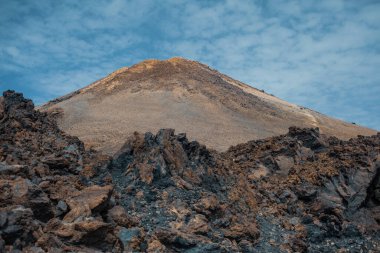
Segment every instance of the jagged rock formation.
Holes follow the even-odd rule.
[[[123,68],[96,82],[82,89],[50,102],[40,108],[44,111],[48,111],[56,115],[60,127],[68,133],[77,136],[87,145],[112,155],[123,145],[125,139],[137,130],[141,132],[156,132],[162,128],[172,128],[180,132],[186,132],[190,140],[196,140],[217,151],[226,151],[230,146],[245,142],[252,139],[260,139],[281,134],[285,134],[290,126],[305,127],[319,127],[322,133],[346,139],[360,135],[373,135],[375,131],[331,118],[311,110],[289,103],[235,80],[212,69],[201,63],[180,58],[173,58],[165,61],[153,60],[147,60],[128,68]]]
[[[291,128],[287,134],[237,145],[222,153],[208,149],[195,141],[189,141],[185,134],[175,134],[173,129],[161,129],[156,135],[135,133],[128,138],[120,150],[111,158],[92,150],[86,151],[78,138],[69,136],[57,128],[55,121],[46,114],[35,111],[32,102],[23,98],[20,94],[8,91],[0,100],[0,251],[45,252],[144,252],[379,252],[380,198],[380,134],[343,141],[333,137],[327,137],[314,128],[309,129]]]
[[[113,188],[108,180],[106,171],[102,171],[107,165],[109,158],[92,151],[85,151],[83,143],[77,138],[69,136],[59,130],[55,122],[42,113],[35,111],[32,101],[24,99],[21,94],[7,91],[0,100],[0,252],[40,252],[60,252],[64,251],[77,252],[93,252],[94,247],[99,250],[111,251],[117,241],[117,233],[116,226],[109,223],[103,218],[112,204],[112,192]]]
[[[376,250],[379,246],[379,190],[380,135],[343,141],[321,135],[318,129],[308,129],[290,128],[288,134],[263,140],[253,141],[233,147],[224,153],[211,152],[196,142],[188,142],[184,134],[174,135],[174,131],[169,129],[159,131],[156,136],[149,133],[144,135],[135,133],[115,156],[110,168],[115,184],[121,193],[122,203],[132,214],[140,219],[144,228],[164,252],[304,252],[333,252],[337,250],[345,250],[349,252]]]
[[[249,187],[241,176],[232,174],[217,161],[217,154],[212,154],[203,146],[196,142],[189,142],[184,134],[175,135],[173,129],[160,130],[155,136],[148,132],[144,135],[136,133],[126,143],[116,155],[110,166],[115,183],[121,194],[121,203],[134,216],[139,218],[146,233],[153,240],[147,245],[153,249],[159,245],[160,252],[239,252],[242,247],[251,247],[258,238],[259,234],[254,213],[255,201],[253,193],[245,190]]]
[[[380,198],[378,192],[380,188],[380,133],[374,136],[368,137],[360,136],[359,138],[343,141],[333,137],[328,138],[320,134],[318,129],[308,129],[290,128],[288,134],[263,140],[253,141],[230,148],[228,152],[223,154],[224,159],[232,160],[230,167],[234,170],[246,174],[256,198],[259,211],[266,219],[259,218],[262,235],[265,239],[263,228],[268,227],[268,218],[272,221],[269,227],[281,226],[268,234],[263,244],[265,252],[275,252],[277,247],[282,247],[293,252],[339,252],[375,252],[379,250]],[[269,246],[266,242],[274,238],[276,242]],[[285,246],[280,243],[285,241]]]

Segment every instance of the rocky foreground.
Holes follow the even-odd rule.
[[[112,158],[91,150],[85,150],[82,142],[78,138],[69,136],[60,130],[51,116],[34,110],[33,103],[18,93],[7,90],[0,99],[0,252],[227,252],[380,252],[380,134],[343,141],[321,135],[317,129],[290,128],[286,135],[244,143],[230,148],[227,152],[219,153],[208,149],[197,142],[189,142],[184,133],[176,135],[172,129],[160,130],[156,135],[135,133]]]

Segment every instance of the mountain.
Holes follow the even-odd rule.
[[[121,146],[124,138],[136,131],[147,132],[156,132],[162,128],[174,128],[178,132],[186,132],[189,138],[204,143],[207,147],[220,151],[226,151],[230,146],[253,139],[259,139],[286,133],[290,126],[305,127],[318,127],[323,134],[336,136],[342,139],[347,139],[361,135],[369,135],[377,133],[372,130],[332,118],[306,108],[289,103],[222,74],[201,63],[180,58],[173,58],[166,60],[147,60],[130,67],[121,68],[108,76],[84,88],[45,104],[39,109],[57,114],[59,126],[65,131],[80,138],[86,145],[110,154],[115,153]]]

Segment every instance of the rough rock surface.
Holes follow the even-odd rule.
[[[113,187],[107,179],[106,166],[110,158],[91,151],[85,151],[83,144],[78,138],[69,136],[59,130],[55,122],[42,113],[35,111],[32,101],[23,98],[20,93],[6,91],[0,101],[0,252],[17,252],[21,250],[25,252],[57,252],[70,251],[93,252],[94,250],[109,251],[113,249],[117,240],[117,228],[104,218],[108,208],[113,205],[111,197]]]
[[[320,134],[318,129],[290,128],[287,134],[262,140],[252,141],[232,147],[224,153],[213,151],[194,141],[188,141],[185,134],[175,134],[173,129],[161,129],[156,135],[135,133],[111,159],[92,150],[86,151],[81,141],[62,132],[51,117],[35,110],[31,101],[23,98],[21,94],[8,91],[0,99],[0,252],[358,252],[379,252],[380,196],[380,134],[343,141]]]
[[[288,134],[263,140],[253,141],[230,148],[228,152],[222,154],[223,158],[230,161],[232,170],[239,171],[246,174],[257,201],[258,215],[257,219],[260,226],[261,240],[258,245],[262,251],[276,252],[278,248],[292,252],[378,252],[380,248],[379,217],[379,207],[380,201],[378,193],[380,185],[379,177],[380,169],[380,133],[371,137],[358,136],[360,138],[343,141],[333,137],[327,138],[319,133],[319,129],[308,129],[290,128]]]
[[[252,247],[259,235],[254,212],[255,204],[253,193],[245,190],[248,186],[244,180],[238,175],[234,175],[224,168],[218,165],[217,157],[203,146],[196,142],[189,142],[184,134],[175,135],[172,129],[161,130],[155,135],[150,133],[142,134],[135,133],[115,156],[109,167],[113,177],[114,183],[120,194],[120,202],[132,216],[138,219],[145,232],[146,247],[139,250],[152,250],[156,247],[160,248],[160,252],[238,252],[240,248],[239,244],[242,240]]]

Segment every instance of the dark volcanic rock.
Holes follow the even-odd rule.
[[[237,243],[243,240],[248,240],[252,243],[258,238],[259,234],[256,225],[254,213],[254,200],[251,193],[246,191],[244,187],[246,186],[238,175],[231,175],[225,167],[217,162],[218,154],[208,150],[197,142],[189,142],[184,134],[175,135],[174,130],[166,129],[159,131],[156,136],[148,132],[144,135],[135,133],[115,156],[109,167],[112,174],[116,187],[120,192],[120,202],[129,212],[132,216],[137,217],[146,232],[147,247],[157,244],[162,252],[176,252],[180,251],[197,252],[230,252],[239,250]]]
[[[285,230],[281,231],[282,237],[289,238],[283,241],[283,248],[292,251],[330,252],[345,248],[344,252],[377,251],[379,247],[380,232],[379,234],[378,211],[379,203],[376,199],[376,191],[379,186],[379,171],[380,135],[369,137],[361,137],[347,141],[341,141],[335,138],[327,138],[319,133],[318,129],[306,129],[290,128],[288,135],[253,141],[230,148],[222,157],[227,160],[234,160],[232,165],[233,170],[245,172],[251,183],[251,189],[255,192],[255,196],[258,201],[258,211],[271,220],[276,219],[274,223],[280,225]],[[265,229],[267,221],[260,222],[262,238],[266,236]],[[277,165],[279,160],[291,161],[281,166]],[[270,240],[274,235],[270,233],[266,240]],[[259,248],[265,251],[273,251],[268,248]],[[245,159],[236,159],[243,155]],[[287,173],[282,169],[285,165]]]
[[[288,134],[262,140],[252,141],[232,147],[227,152],[219,153],[209,149],[195,141],[188,141],[185,134],[176,135],[172,129],[162,129],[155,135],[151,133],[134,133],[112,159],[91,150],[86,151],[82,142],[59,130],[53,117],[34,110],[33,103],[14,92],[8,90],[0,100],[0,252],[358,252],[379,252],[380,192],[380,134],[370,137],[360,137],[346,141],[326,137],[316,129],[290,128]]]
[[[65,251],[78,251],[111,250],[117,241],[115,227],[103,221],[101,214],[108,205],[113,186],[97,186],[97,184],[106,184],[107,174],[104,170],[109,158],[93,152],[85,152],[83,144],[75,137],[68,136],[57,127],[56,123],[44,114],[34,110],[33,103],[29,100],[25,99],[18,93],[7,91],[0,100],[0,235],[0,252],[20,250],[35,252],[52,251],[56,248]],[[99,242],[93,244],[92,239]]]

